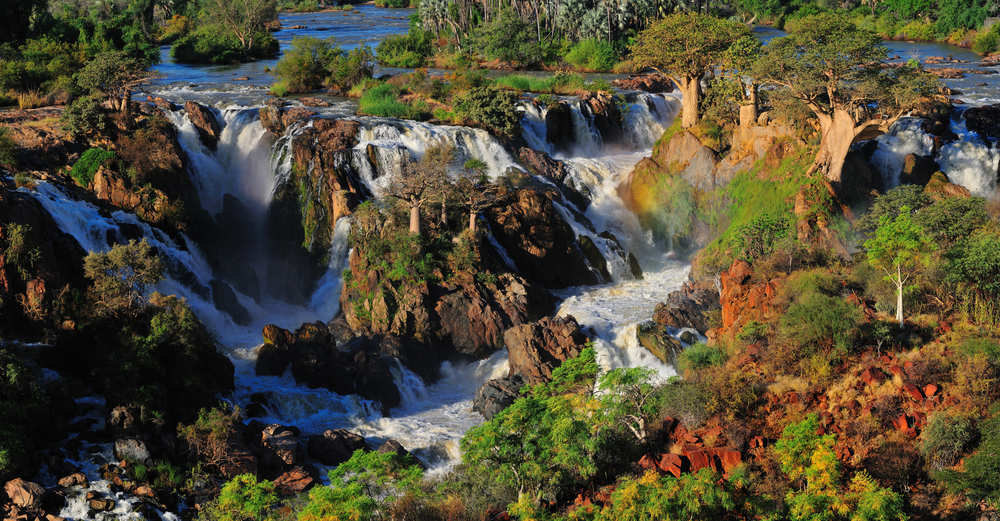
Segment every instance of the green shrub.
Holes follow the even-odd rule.
[[[414,0],[375,0],[375,4],[377,7],[390,8],[398,8],[398,9],[415,7],[415,3]]]
[[[736,229],[733,235],[733,242],[731,246],[737,257],[752,263],[771,254],[776,243],[790,233],[791,222],[786,216],[768,213],[760,215],[748,223]]]
[[[332,38],[320,39],[309,37],[300,37],[293,39],[291,49],[285,52],[275,68],[275,74],[279,81],[272,87],[272,93],[281,96],[287,93],[300,93],[312,91],[325,87],[329,87],[344,95],[358,84],[372,76],[371,62],[373,58],[367,46],[358,47],[348,53],[340,49]]]
[[[326,85],[340,93],[347,93],[354,87],[372,78],[374,60],[374,56],[368,46],[363,45],[353,49],[349,52],[337,51],[326,67],[328,75]]]
[[[738,339],[748,344],[758,343],[767,339],[770,328],[768,324],[759,322],[752,319],[743,326],[737,336]]]
[[[401,93],[398,87],[385,83],[366,90],[362,95],[359,101],[359,112],[365,114],[377,116],[399,118],[412,118],[414,110],[408,105],[400,101],[399,97]]]
[[[708,367],[722,365],[727,360],[727,354],[722,348],[714,346],[710,346],[704,343],[697,343],[683,350],[678,359],[678,368],[683,371],[700,369]]]
[[[171,48],[171,56],[177,61],[183,63],[206,64],[231,64],[275,57],[279,52],[279,43],[270,33],[264,32],[259,33],[254,36],[252,48],[245,48],[236,37],[218,25],[205,25],[176,41]]]
[[[499,136],[506,138],[513,138],[520,132],[520,116],[516,108],[517,96],[511,92],[489,87],[477,87],[469,90],[458,95],[455,100],[455,112],[460,118],[470,121],[491,131]]]
[[[86,150],[74,164],[70,172],[70,176],[74,179],[79,186],[87,188],[92,184],[94,176],[99,168],[117,159],[116,154],[112,151],[97,147]]]
[[[984,355],[992,364],[1000,367],[1000,343],[996,339],[988,338],[972,338],[964,340],[959,348],[961,352],[968,356]]]
[[[585,39],[576,43],[564,57],[566,62],[578,68],[590,71],[603,72],[609,71],[614,67],[617,62],[617,54],[612,44],[601,40],[593,39]]]
[[[9,135],[9,128],[5,127],[0,127],[0,166],[10,169],[16,168],[17,164],[17,147]]]
[[[99,95],[89,95],[75,98],[63,111],[60,117],[63,129],[75,138],[107,134],[109,127],[109,121],[101,104],[103,98]]]
[[[23,472],[27,472],[35,459],[40,455],[39,443],[54,434],[51,397],[42,386],[41,376],[36,369],[25,364],[24,360],[6,346],[0,344],[0,416],[3,420],[0,424],[0,480],[6,481]]]
[[[845,355],[852,347],[858,331],[857,326],[861,319],[859,310],[840,296],[832,296],[817,292],[810,292],[796,298],[779,321],[779,331],[783,338],[797,349],[801,355],[807,356],[817,352],[817,347],[824,351],[833,348]]]
[[[510,9],[505,9],[488,22],[477,27],[473,36],[473,43],[477,51],[485,58],[505,61],[525,66],[531,66],[543,63],[549,55],[548,50],[536,41],[535,26],[524,20]]]
[[[1000,49],[1000,23],[991,27],[989,31],[979,33],[973,42],[972,49],[976,52],[982,54],[991,54]]]
[[[198,521],[262,521],[279,503],[274,484],[268,481],[258,481],[257,477],[252,474],[243,474],[233,478],[223,486],[217,499],[210,502],[198,516]]]
[[[1000,502],[1000,416],[996,416],[980,424],[981,440],[971,456],[966,457],[964,463],[962,472],[945,471],[935,474],[936,478],[945,482],[950,488],[964,493],[975,501],[985,500],[992,501],[994,505]]]
[[[678,378],[674,378],[662,387],[662,414],[679,419],[687,428],[697,428],[713,414],[713,398],[709,390],[697,383],[685,381]]]
[[[969,447],[976,434],[971,421],[966,417],[957,417],[942,413],[936,413],[930,418],[927,426],[921,434],[920,450],[932,469],[937,470],[954,465]]]
[[[411,68],[424,67],[427,58],[433,53],[432,34],[423,30],[417,25],[412,25],[408,34],[387,36],[376,48],[376,54],[379,64],[390,67]]]

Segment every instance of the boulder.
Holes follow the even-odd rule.
[[[110,511],[114,509],[116,504],[113,499],[105,498],[93,498],[88,500],[87,499],[87,504],[90,509],[95,512],[106,512]]]
[[[547,317],[535,322],[512,327],[504,333],[504,340],[509,356],[509,376],[519,375],[529,386],[547,382],[551,377],[552,370],[568,359],[577,356],[589,340],[573,317],[566,317]]]
[[[969,108],[964,113],[967,128],[977,133],[984,138],[991,138],[995,139],[1000,138],[1000,104]]]
[[[719,292],[712,283],[694,283],[686,282],[681,289],[670,293],[665,302],[657,305],[654,311],[653,319],[657,324],[678,329],[690,328],[703,333],[708,330],[708,313],[720,309]]]
[[[383,444],[378,447],[377,452],[384,454],[389,453],[395,454],[398,457],[403,457],[411,454],[397,440],[389,439],[384,442]]]
[[[635,90],[653,93],[672,92],[675,86],[672,81],[660,74],[644,74],[642,75],[633,75],[623,78],[619,78],[612,81],[612,85],[623,90]]]
[[[260,444],[261,450],[260,461],[263,473],[267,476],[276,476],[289,469],[301,462],[303,458],[302,451],[298,441],[298,432],[295,428],[274,424],[265,426],[260,435]]]
[[[613,143],[620,142],[624,135],[622,127],[623,117],[614,96],[610,93],[602,91],[592,91],[583,95],[580,99],[580,104],[585,116],[589,116],[594,126],[600,134],[604,143]]]
[[[572,110],[567,103],[559,101],[550,105],[545,113],[546,139],[557,150],[568,150],[573,144],[575,140],[574,123],[572,114]]]
[[[251,324],[251,318],[249,313],[245,307],[241,304],[232,288],[226,283],[214,278],[211,282],[212,297],[216,308],[226,312],[236,324],[245,326]]]
[[[576,234],[556,208],[553,201],[559,201],[559,193],[553,190],[539,190],[527,188],[517,191],[513,200],[508,204],[491,208],[486,212],[494,236],[507,252],[527,280],[536,281],[549,288],[564,288],[569,286],[590,285],[600,282],[598,275],[591,270],[581,252],[576,240]],[[556,265],[560,269],[551,269]]]
[[[682,352],[684,348],[680,341],[673,337],[665,327],[653,321],[646,321],[638,325],[636,332],[637,339],[640,345],[644,347],[660,360],[666,364],[672,366],[676,366],[676,360],[678,355]]]
[[[519,374],[500,378],[489,380],[478,389],[473,401],[473,410],[480,413],[487,421],[514,402],[519,395],[520,390],[525,383]]]
[[[40,508],[45,491],[44,487],[36,483],[27,481],[20,478],[16,478],[7,482],[4,487],[4,491],[9,499],[16,506],[28,510],[34,510]]]
[[[141,440],[134,438],[122,438],[114,440],[114,455],[118,460],[144,464],[148,463],[151,459],[150,453],[145,443]]]
[[[343,429],[325,430],[322,435],[313,435],[308,438],[308,455],[323,464],[330,466],[337,465],[348,460],[355,451],[367,448],[364,439],[359,435]]]
[[[939,171],[939,167],[932,157],[925,156],[921,156],[914,154],[908,154],[904,159],[903,168],[900,174],[900,184],[911,184],[923,186],[929,182],[934,173]]]
[[[89,483],[85,475],[81,472],[75,472],[75,473],[65,476],[59,479],[57,484],[63,488],[68,488],[76,486],[87,487]]]
[[[196,129],[203,144],[210,149],[214,150],[217,146],[221,130],[220,126],[212,110],[200,104],[193,101],[187,101],[184,106],[188,118],[192,123]]]
[[[934,173],[924,189],[924,193],[935,200],[940,200],[952,197],[971,197],[971,192],[962,186],[951,183],[945,174],[941,172]]]
[[[283,473],[272,481],[278,494],[284,497],[293,497],[301,494],[314,486],[318,482],[306,468],[297,466]]]

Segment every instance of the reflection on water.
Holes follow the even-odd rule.
[[[293,38],[304,36],[320,38],[333,38],[343,49],[352,49],[360,45],[368,45],[373,48],[387,36],[407,32],[409,19],[415,10],[378,8],[372,5],[356,5],[352,11],[326,11],[310,13],[282,13],[279,17],[282,29],[273,33],[279,42],[282,53],[289,47]],[[219,88],[226,85],[247,86],[268,86],[275,80],[270,73],[278,59],[274,59],[234,65],[191,65],[175,63],[170,55],[170,46],[163,46],[161,50],[161,60],[151,70],[160,76],[151,82],[155,86],[178,83],[195,84],[203,88],[210,85]]]

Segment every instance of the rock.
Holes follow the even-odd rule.
[[[132,492],[132,494],[141,497],[151,498],[155,498],[156,495],[152,488],[148,485],[138,485]]]
[[[292,361],[292,352],[287,344],[283,345],[268,343],[259,346],[255,363],[255,373],[259,376],[281,376]]]
[[[924,395],[928,398],[935,396],[938,392],[940,388],[937,384],[930,383],[923,386],[923,391]]]
[[[567,150],[575,141],[574,123],[572,114],[572,110],[566,102],[557,102],[549,105],[545,114],[546,136],[546,140],[553,145],[556,150]]]
[[[884,372],[877,368],[865,368],[860,375],[861,380],[867,385],[872,386],[880,385],[886,378],[886,376]]]
[[[547,153],[535,150],[528,147],[522,147],[518,149],[518,159],[532,173],[549,179],[557,184],[562,185],[569,172],[564,163],[551,157]]]
[[[272,481],[278,494],[284,497],[293,497],[301,494],[311,488],[316,484],[316,480],[304,467],[298,466],[283,473]]]
[[[636,334],[639,344],[648,350],[661,361],[671,366],[676,366],[676,360],[678,355],[685,349],[677,339],[670,335],[665,326],[660,325],[653,321],[647,321],[640,324],[636,330]]]
[[[924,193],[936,201],[952,197],[971,197],[971,193],[968,189],[950,182],[946,175],[941,172],[936,172],[931,178],[924,188]]]
[[[480,413],[487,421],[514,402],[519,395],[519,391],[523,387],[524,382],[520,375],[513,375],[488,381],[479,388],[473,400],[473,410]]]
[[[277,475],[291,468],[302,460],[302,451],[298,441],[298,433],[296,429],[276,424],[266,426],[261,432],[260,439],[262,449],[260,462],[262,466],[262,472],[266,475],[272,476]]]
[[[644,279],[642,269],[635,255],[629,252],[627,257],[627,261],[629,268],[630,273],[632,274],[635,279],[640,280]]]
[[[654,93],[672,92],[675,86],[672,81],[659,74],[645,74],[643,75],[634,75],[623,78],[619,78],[612,81],[612,85],[623,90],[636,90]]]
[[[117,459],[135,463],[148,463],[151,459],[150,453],[145,443],[141,440],[133,438],[127,438],[123,439],[116,439],[114,442],[114,454]]]
[[[722,330],[731,331],[742,326],[752,320],[761,320],[770,311],[774,299],[777,294],[777,285],[772,281],[751,283],[752,269],[748,263],[742,260],[736,260],[728,271],[722,273],[720,277],[722,289],[720,296],[722,315]]]
[[[690,470],[693,474],[704,468],[714,468],[713,461],[709,453],[703,450],[695,450],[691,451],[684,451],[683,455],[689,462],[690,466]]]
[[[395,454],[398,457],[404,457],[411,454],[399,442],[393,439],[389,439],[378,447],[377,452],[384,454],[389,453]]]
[[[681,289],[670,293],[665,302],[657,305],[654,311],[653,319],[657,324],[678,329],[690,328],[703,333],[708,330],[708,313],[720,309],[719,293],[713,284],[709,283],[694,284],[687,281]]]
[[[984,138],[1000,138],[1000,104],[969,108],[964,113],[967,128],[977,133]]]
[[[251,324],[251,318],[249,313],[245,307],[241,304],[232,288],[226,283],[214,278],[211,282],[212,295],[215,307],[227,313],[237,325],[245,325]]]
[[[601,276],[600,282],[604,282],[611,281],[612,279],[607,267],[607,262],[600,250],[591,238],[585,235],[578,236],[578,246],[587,260],[590,268]]]
[[[902,391],[913,400],[917,402],[921,402],[924,401],[924,397],[922,393],[919,388],[912,384],[907,383],[902,386]]]
[[[588,341],[574,318],[569,316],[556,318],[546,317],[536,322],[513,327],[504,333],[504,339],[509,355],[509,376],[520,375],[529,386],[547,382],[551,377],[552,370],[560,365],[564,360],[577,356]]]
[[[110,511],[114,509],[116,504],[114,500],[110,499],[93,498],[87,501],[88,507],[92,510],[98,512],[105,512]]]
[[[309,456],[328,466],[337,465],[349,459],[356,450],[362,450],[366,448],[364,438],[359,435],[343,429],[325,430],[322,435],[313,435],[308,438],[308,452]]]
[[[206,107],[193,101],[187,101],[184,106],[188,118],[195,127],[203,144],[210,149],[214,150],[217,146],[221,129],[213,111]]]
[[[656,463],[656,468],[662,472],[672,474],[674,477],[679,478],[684,469],[686,462],[680,455],[668,453],[661,454],[659,459]]]
[[[932,157],[924,156],[919,156],[915,154],[908,154],[904,159],[903,169],[900,174],[900,183],[911,184],[923,186],[927,184],[935,172],[939,171],[939,167]]]
[[[596,92],[591,91],[580,97],[580,104],[585,117],[589,115],[592,122],[600,134],[604,143],[613,143],[621,141],[624,135],[622,127],[623,118],[613,94],[601,91]]]
[[[39,508],[43,497],[45,493],[45,489],[37,483],[26,481],[20,478],[16,478],[7,482],[4,487],[5,494],[15,506],[29,510],[34,510]]]
[[[85,475],[81,472],[76,472],[58,479],[58,485],[63,488],[68,488],[76,486],[87,487],[89,483]]]
[[[589,267],[583,257],[576,240],[576,235],[571,226],[565,222],[553,203],[553,199],[559,199],[555,191],[543,191],[532,189],[520,189],[515,195],[515,199],[508,204],[491,208],[486,212],[496,239],[505,249],[524,276],[549,288],[561,288],[572,286],[597,284],[600,279]],[[559,265],[557,271],[551,268]]]

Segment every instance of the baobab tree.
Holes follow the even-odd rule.
[[[682,93],[682,126],[687,129],[699,123],[700,83],[704,75],[723,62],[725,53],[737,41],[750,34],[748,27],[738,22],[723,19],[712,16],[692,13],[671,14],[640,33],[631,47],[631,63],[638,68],[651,69],[670,79]]]
[[[409,209],[409,232],[414,235],[421,235],[421,220],[420,211],[423,206],[440,197],[447,185],[448,175],[448,168],[453,158],[453,146],[440,144],[429,147],[419,161],[403,163],[402,169],[389,186],[387,190],[387,195],[399,201]]]
[[[456,181],[456,188],[469,212],[468,231],[474,235],[477,231],[477,221],[480,213],[500,202],[503,190],[499,185],[491,183],[485,172],[486,166],[481,160],[472,159],[465,162],[463,175]]]
[[[791,96],[807,106],[818,122],[821,140],[812,171],[821,171],[835,187],[841,182],[844,162],[852,144],[861,140],[873,138],[888,131],[892,124],[937,90],[938,81],[930,75],[912,67],[884,67],[887,51],[876,33],[857,27],[841,14],[825,13],[804,18],[791,25],[789,35],[772,41],[764,49],[751,74],[760,81],[780,87],[773,94]]]

